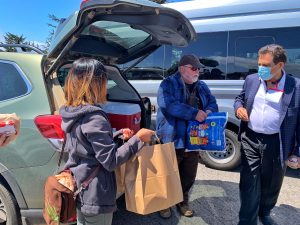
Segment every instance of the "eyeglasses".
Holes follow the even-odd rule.
[[[193,71],[200,70],[200,68],[198,68],[191,66],[186,65],[183,67],[186,67],[192,70]]]

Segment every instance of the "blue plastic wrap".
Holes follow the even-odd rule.
[[[210,113],[204,122],[192,121],[188,121],[187,134],[187,150],[196,151],[194,150],[216,151],[224,151],[226,146],[225,132],[225,128],[228,118],[228,112],[217,112],[215,113]]]

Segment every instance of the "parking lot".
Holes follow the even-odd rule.
[[[197,180],[192,191],[191,198],[191,204],[195,212],[195,217],[189,218],[181,217],[174,206],[172,212],[174,213],[170,219],[161,219],[157,213],[154,213],[146,216],[142,216],[126,211],[125,208],[124,198],[120,198],[118,201],[118,211],[114,214],[113,225],[159,225],[161,224],[168,225],[232,225],[237,224],[238,220],[239,200],[239,192],[238,188],[239,176],[239,170],[228,172],[220,171],[207,168],[199,163],[197,178]],[[299,225],[300,211],[300,199],[299,195],[300,191],[300,170],[292,170],[288,169],[286,175],[282,189],[276,206],[272,212],[273,215],[278,224],[283,225]]]

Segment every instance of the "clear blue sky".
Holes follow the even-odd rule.
[[[71,13],[79,9],[81,0],[18,0],[0,0],[0,41],[3,41],[3,35],[7,32],[19,35],[24,35],[28,41],[44,42],[48,36],[50,28],[48,27],[47,23],[51,22],[47,14],[53,14],[60,18],[64,18],[68,17]]]
[[[48,36],[51,29],[46,23],[52,23],[48,16],[49,14],[53,14],[59,18],[64,18],[68,17],[71,13],[79,9],[82,0],[14,0],[0,0],[0,42],[4,40],[3,35],[8,32],[18,35],[23,35],[27,41],[35,41],[40,43],[44,43]],[[168,2],[183,1],[181,0],[169,0]]]

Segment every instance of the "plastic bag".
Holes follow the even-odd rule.
[[[228,112],[217,112],[215,113],[210,113],[204,122],[192,121],[188,121],[187,134],[187,150],[190,151],[200,150],[213,151],[224,151],[226,146],[225,131],[225,127],[228,120]]]

